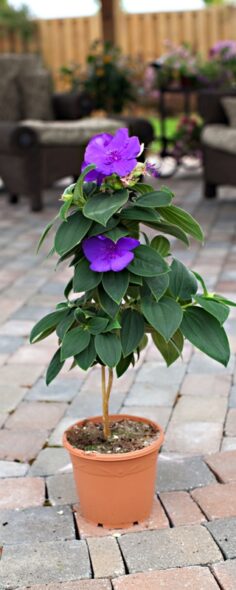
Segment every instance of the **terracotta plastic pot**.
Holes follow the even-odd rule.
[[[147,419],[128,415],[111,415],[109,420],[116,421],[126,419],[143,422],[152,425],[159,433],[159,437],[148,446],[140,450],[119,454],[87,453],[72,446],[67,439],[67,430],[64,434],[63,443],[65,448],[69,451],[73,467],[75,481],[80,503],[81,513],[88,521],[111,528],[124,528],[147,519],[151,513],[154,496],[157,456],[164,439],[163,431],[159,425]],[[92,422],[101,422],[103,417],[99,416],[77,422],[76,425],[82,425],[88,420]]]

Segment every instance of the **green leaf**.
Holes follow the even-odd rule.
[[[52,221],[48,223],[42,234],[40,238],[37,246],[36,253],[38,253],[42,244],[44,241],[47,235],[53,226],[55,222],[58,218],[58,215],[54,217]]]
[[[208,295],[208,291],[204,281],[201,275],[195,271],[193,271],[193,273],[196,278],[200,283],[203,289],[203,294],[207,296]]]
[[[71,278],[67,284],[64,291],[64,295],[67,300],[73,288],[73,278]]]
[[[77,201],[78,198],[83,199],[83,185],[85,176],[91,171],[95,169],[96,167],[95,165],[91,164],[87,166],[86,166],[83,171],[80,175],[79,178],[75,184],[74,191],[74,197]]]
[[[161,300],[160,299],[165,293],[168,287],[169,283],[169,273],[167,274],[155,277],[147,277],[146,276],[145,281],[152,293],[157,302],[158,301]]]
[[[112,368],[118,364],[121,356],[121,344],[119,339],[116,335],[111,333],[101,334],[95,336],[95,348],[98,355],[102,362],[108,367]]]
[[[87,323],[88,331],[93,335],[95,335],[105,331],[108,324],[109,320],[108,318],[104,318],[97,316],[90,318],[88,322]]]
[[[126,371],[133,360],[133,353],[125,358],[122,356],[119,362],[116,367],[116,373],[118,378],[122,376]]]
[[[103,273],[102,283],[104,289],[109,296],[114,301],[118,304],[120,303],[123,297],[127,290],[129,282],[129,274],[125,269],[121,272],[107,272]]]
[[[64,337],[62,342],[61,353],[61,361],[72,356],[75,356],[85,349],[88,345],[90,340],[90,336],[89,332],[85,331],[80,327],[76,327],[66,333]]]
[[[168,342],[164,341],[166,340],[157,332],[152,332],[152,338],[155,345],[162,355],[166,362],[167,366],[169,366],[175,362],[181,355],[183,348],[184,343],[184,339],[182,333],[178,329]]]
[[[116,330],[121,328],[121,327],[120,323],[118,319],[109,319],[109,321],[105,329],[104,328],[104,332],[112,331],[112,330],[116,329]]]
[[[157,251],[163,257],[169,256],[170,254],[170,243],[168,239],[163,236],[157,236],[153,238],[151,242],[151,247]]]
[[[142,286],[143,284],[143,280],[141,276],[136,275],[132,274],[131,276],[130,274],[130,284],[133,285],[137,285]]]
[[[61,340],[62,340],[65,334],[70,328],[73,324],[75,320],[74,316],[74,312],[72,309],[60,322],[57,326],[56,331],[57,334],[60,339]]]
[[[34,343],[40,340],[44,337],[44,333],[47,333],[50,329],[50,333],[55,330],[55,329],[57,325],[62,319],[65,315],[67,310],[63,309],[65,310],[61,310],[54,312],[53,312],[44,317],[38,322],[36,324],[33,328],[30,335],[30,343]]]
[[[114,242],[116,243],[119,239],[128,235],[129,233],[127,229],[118,226],[116,227],[108,231],[107,231],[105,235]],[[103,227],[103,231],[104,233],[104,229]]]
[[[88,231],[91,225],[91,220],[84,217],[82,213],[77,211],[77,212],[73,214],[68,217],[67,221],[62,222],[58,229],[56,233],[54,246],[56,251],[59,255],[63,255],[71,250],[80,243]]]
[[[117,219],[114,217],[112,217],[108,222],[105,228],[104,227],[102,224],[94,222],[88,232],[88,237],[93,237],[102,234],[107,233],[118,225],[119,221],[119,219]]]
[[[218,320],[220,324],[224,323],[228,317],[229,313],[229,309],[225,304],[215,301],[213,298],[209,297],[205,297],[202,295],[195,295],[195,297],[194,298],[199,305]]]
[[[119,306],[112,300],[101,286],[98,289],[98,296],[100,304],[103,309],[111,318],[115,317],[119,309]]]
[[[181,330],[186,338],[195,346],[200,350],[225,366],[227,366],[230,356],[230,351],[227,336],[224,330],[215,317],[214,317],[206,311],[198,307],[192,307],[187,308],[184,312],[184,316],[181,325]]]
[[[180,208],[172,205],[168,207],[163,207],[161,211],[162,216],[169,222],[174,224],[181,228],[185,232],[200,241],[204,241],[204,236],[201,228],[197,221],[188,213]]]
[[[223,296],[216,294],[214,294],[214,300],[218,301],[225,304],[226,305],[234,307],[236,307],[236,302],[233,301],[228,299]]]
[[[73,195],[74,191],[74,190],[76,183],[71,183],[73,184],[68,185],[63,192],[63,195],[61,196],[69,195]]]
[[[153,229],[172,235],[187,245],[189,245],[189,241],[187,236],[183,230],[176,226],[177,225],[162,222],[158,222],[154,224],[152,223],[144,223]]]
[[[72,204],[73,200],[73,193],[70,198],[64,202],[64,203],[60,209],[59,213],[59,217],[64,221],[67,221],[67,214]]]
[[[107,194],[101,195],[101,193],[93,195],[86,203],[83,210],[84,215],[88,218],[100,223],[105,226],[110,218],[127,202],[128,198],[128,191],[124,189],[112,194]]]
[[[64,364],[64,361],[61,361],[60,356],[61,349],[59,348],[54,355],[51,360],[46,373],[46,385],[49,385],[55,378],[58,375]]]
[[[150,297],[144,297],[141,303],[141,309],[146,319],[149,323],[152,326],[162,335],[164,339],[168,342],[175,332],[176,332],[180,325],[183,317],[183,313],[180,305],[174,300],[166,296],[160,299],[158,303],[153,301]]]
[[[146,277],[160,275],[165,273],[169,271],[169,267],[160,255],[152,248],[145,245],[141,245],[135,248],[134,254],[134,258],[128,266],[128,270],[137,275],[146,276]]]
[[[150,185],[143,183],[136,183],[134,190],[142,194],[144,194],[149,193],[153,191],[153,187]]]
[[[88,347],[78,354],[75,357],[76,364],[82,369],[86,371],[89,369],[96,359],[96,352],[94,343],[94,339],[91,338]]]
[[[102,273],[92,271],[89,266],[90,264],[88,260],[83,257],[78,263],[75,268],[73,283],[74,292],[83,292],[94,289],[101,281],[102,277]]]
[[[142,315],[134,310],[126,309],[122,315],[121,322],[121,333],[120,333],[123,356],[126,357],[135,350],[138,346],[143,337],[144,333],[144,320]]]
[[[187,269],[183,263],[176,259],[174,259],[171,265],[171,271],[169,275],[169,288],[174,297],[184,300],[189,300],[196,293],[198,288],[198,284],[196,279],[193,273]]]
[[[155,208],[168,206],[171,202],[172,200],[172,196],[165,191],[154,191],[147,193],[144,195],[138,198],[135,202],[135,206],[140,207]]]
[[[160,216],[155,210],[142,208],[142,210],[134,207],[130,207],[130,208],[125,209],[121,212],[121,216],[122,220],[135,220],[139,221],[143,223],[148,222],[152,222],[154,223],[160,220]]]

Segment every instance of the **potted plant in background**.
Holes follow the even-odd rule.
[[[97,110],[103,110],[107,113],[112,114],[118,114],[122,112],[125,106],[135,102],[136,99],[133,85],[131,81],[133,74],[126,59],[122,58],[120,50],[108,42],[104,43],[97,41],[93,45],[87,59],[87,68],[84,80],[84,89],[91,97]]]
[[[118,378],[139,358],[141,350],[147,345],[149,335],[169,366],[181,356],[185,338],[202,351],[224,365],[228,363],[230,350],[223,324],[228,315],[231,302],[218,295],[209,294],[202,278],[185,267],[183,263],[173,257],[171,244],[164,234],[170,234],[188,245],[188,235],[202,242],[203,236],[200,226],[188,213],[172,204],[174,195],[165,185],[156,190],[139,180],[142,174],[157,174],[150,163],[138,163],[141,147],[136,137],[128,137],[128,129],[119,129],[115,135],[103,134],[94,137],[87,146],[82,174],[76,183],[67,188],[62,197],[63,203],[58,215],[59,225],[56,229],[53,251],[59,256],[59,262],[66,260],[73,269],[73,276],[65,287],[65,300],[57,305],[56,310],[40,320],[32,330],[31,343],[39,341],[56,331],[58,338],[58,348],[49,365],[46,377],[47,385],[56,377],[67,359],[72,359],[72,367],[78,366],[85,370],[96,365],[101,366],[102,416],[84,419],[68,429],[64,435],[64,444],[70,453],[83,516],[93,522],[114,527],[120,527],[148,518],[152,507],[157,453],[163,441],[163,433],[160,426],[147,419],[121,415],[109,416],[109,405],[114,369]],[[139,225],[156,230],[156,236],[151,240]],[[55,218],[46,228],[39,245],[55,223]]]

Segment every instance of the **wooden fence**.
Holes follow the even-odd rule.
[[[203,55],[207,55],[209,49],[216,41],[224,39],[236,39],[236,7],[230,6],[216,6],[204,9],[181,12],[171,12],[140,14],[129,14],[120,10],[116,1],[116,17],[115,21],[116,43],[121,49],[123,54],[147,62],[158,57],[166,51],[165,41],[169,40],[176,45],[188,41],[194,49]],[[0,36],[0,52],[40,52],[46,64],[52,72],[58,86],[59,80],[58,73],[61,66],[76,63],[84,66],[89,49],[94,41],[102,38],[102,30],[100,13],[91,17],[42,20],[38,20],[34,38],[27,43],[22,41],[18,35],[8,35],[3,32]]]

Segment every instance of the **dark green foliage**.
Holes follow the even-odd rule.
[[[67,261],[72,275],[65,287],[65,300],[59,303],[55,311],[38,322],[31,332],[30,342],[36,342],[56,331],[59,348],[50,363],[46,379],[48,384],[57,376],[67,358],[72,358],[72,368],[77,365],[84,370],[96,364],[116,367],[117,377],[123,375],[128,368],[137,361],[142,350],[148,344],[147,334],[151,335],[155,345],[169,366],[181,356],[185,338],[207,355],[226,365],[229,359],[229,346],[226,334],[222,326],[228,316],[229,306],[236,304],[220,295],[208,293],[205,283],[200,275],[191,271],[179,260],[171,257],[174,244],[168,240],[165,234],[173,236],[188,245],[188,235],[202,241],[203,235],[200,226],[189,214],[172,204],[173,194],[166,186],[157,191],[147,184],[138,183],[132,187],[120,189],[112,188],[113,178],[101,189],[94,183],[83,183],[83,176],[66,190],[62,198],[64,202],[57,217],[47,227],[42,237],[41,243],[56,222],[60,221],[55,238],[55,250],[59,257],[59,263]],[[120,272],[93,272],[83,250],[83,239],[103,234],[115,243],[122,237],[129,236],[143,241],[133,251],[133,260]],[[156,235],[151,238],[149,230],[140,229],[140,223],[155,230]]]

